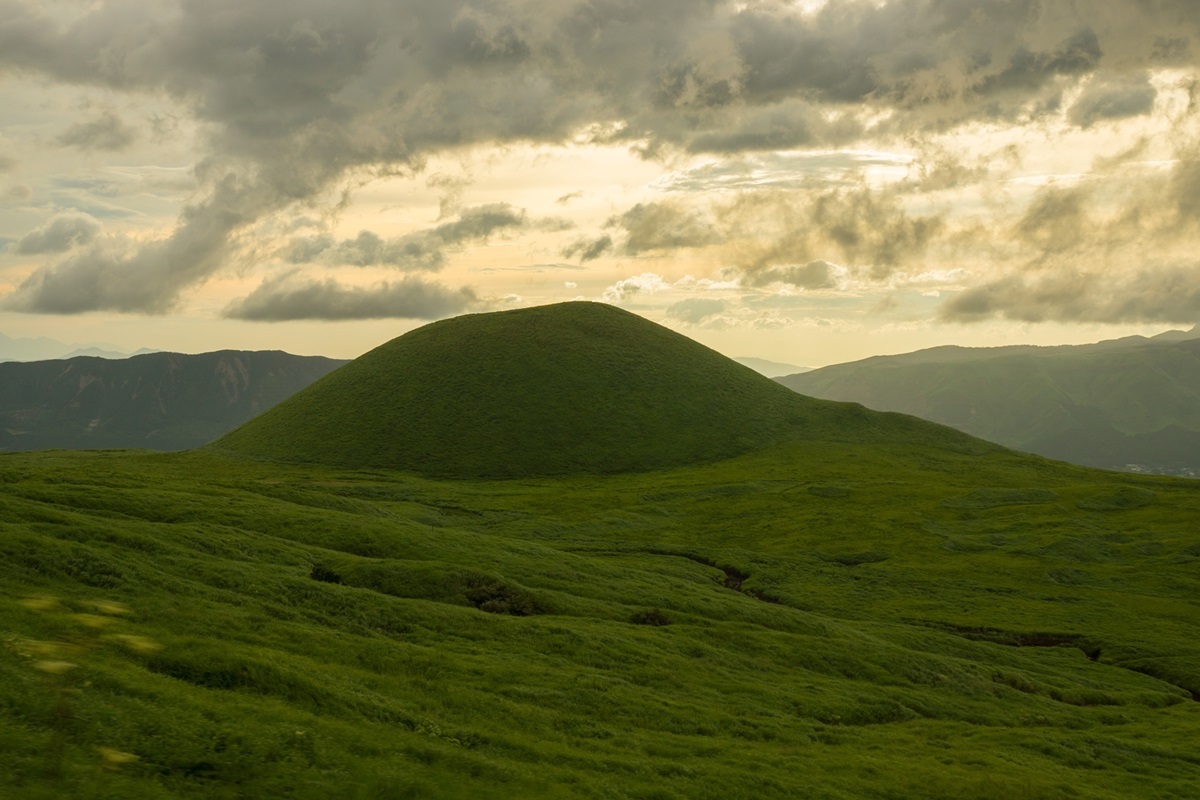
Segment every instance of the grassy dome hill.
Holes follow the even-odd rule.
[[[679,334],[611,305],[572,302],[528,309],[463,316],[429,324],[378,347],[214,443],[213,448],[261,459],[356,468],[387,468],[439,477],[511,477],[639,471],[714,461],[796,438],[856,441],[911,441],[962,450],[988,449],[989,445],[946,428],[901,415],[871,412],[858,405],[815,400],[796,393]]]

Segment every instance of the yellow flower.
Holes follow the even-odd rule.
[[[31,610],[42,612],[55,610],[60,607],[58,598],[51,596],[39,596],[37,597],[30,597],[19,601],[21,605]]]
[[[105,766],[111,769],[115,769],[124,764],[130,763],[139,760],[139,756],[131,753],[121,751],[111,748],[101,746],[96,748],[105,762]]]
[[[101,613],[114,616],[126,615],[130,613],[130,608],[124,604],[116,601],[104,600],[92,602],[92,606]]]
[[[38,669],[48,673],[57,675],[64,674],[73,669],[77,668],[77,665],[70,662],[55,660],[41,660],[34,662],[33,666]]]
[[[162,649],[162,645],[150,638],[145,636],[130,634],[119,634],[112,637],[136,652],[147,654],[156,652]]]

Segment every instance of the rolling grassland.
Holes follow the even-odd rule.
[[[512,451],[509,440],[441,429],[447,455],[422,474],[404,464],[418,450],[374,437],[407,437],[403,414],[380,421],[378,407],[419,408],[396,392],[372,406],[341,407],[338,426],[315,411],[369,379],[394,387],[426,369],[414,357],[406,370],[339,383],[337,371],[211,449],[181,453],[121,451],[0,455],[0,796],[21,798],[466,797],[701,798],[1194,798],[1200,773],[1200,483],[1102,472],[1008,451],[912,418],[801,398],[765,379],[758,438],[714,426],[681,438],[682,422],[648,428],[652,446],[626,453],[610,439],[594,438],[596,459],[541,461]],[[629,420],[651,400],[664,421],[739,407],[755,428],[752,380],[730,404],[680,395],[674,383],[635,379],[605,394],[571,360],[539,382],[561,392],[583,385],[591,411]],[[520,383],[422,382],[426,399],[446,390],[487,394],[501,419],[547,402]],[[618,349],[644,355],[642,334],[616,323]],[[551,455],[561,440],[539,440],[532,424],[528,448]],[[509,351],[512,375],[533,354]],[[331,438],[325,464],[313,430]],[[351,465],[355,441],[364,443],[362,465]],[[584,431],[620,431],[597,419]],[[705,372],[719,386],[724,363]]]

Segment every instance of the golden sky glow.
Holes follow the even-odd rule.
[[[0,0],[0,334],[195,352],[228,347],[351,356],[438,316],[585,298],[617,303],[726,352],[813,366],[940,344],[1065,343],[1184,327],[1200,322],[1200,17],[1189,0],[1037,3],[990,0],[775,2],[442,2],[95,2]]]

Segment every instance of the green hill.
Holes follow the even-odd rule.
[[[828,403],[798,396],[770,380],[681,335],[607,304],[575,302],[522,310],[464,316],[427,325],[375,349],[218,441],[215,449],[267,460],[395,469],[442,477],[504,477],[637,471],[715,461],[791,439],[854,441],[926,441],[975,451],[986,445],[915,419],[866,411],[858,405]]]
[[[1089,466],[1118,469],[1133,465],[1143,470],[1200,475],[1200,339],[1167,336],[1150,339],[1133,338],[1086,346],[1046,348],[941,348],[893,357],[877,357],[778,379],[783,385],[803,394],[832,400],[860,402],[871,408],[913,414],[1010,447]]]
[[[259,414],[344,363],[328,358],[296,356],[281,352],[222,351],[196,355],[156,353],[115,360],[93,357],[78,357],[61,360],[0,364],[0,450],[135,448],[181,450],[203,445]]]

